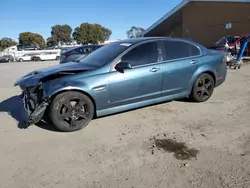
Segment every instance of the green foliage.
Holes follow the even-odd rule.
[[[135,38],[142,37],[142,33],[146,30],[140,27],[136,27],[134,26],[130,28],[131,29],[126,32],[127,33],[127,37],[130,38]]]
[[[76,27],[73,33],[73,37],[77,42],[78,43],[86,44],[90,43],[93,44],[97,44],[100,42],[104,42],[104,41],[109,39],[112,33],[112,31],[107,28],[104,27],[99,24],[91,24],[86,22],[81,24],[80,27]]]
[[[44,48],[45,46],[45,41],[43,37],[39,34],[30,32],[22,32],[24,33],[20,33],[19,36],[19,43],[22,44],[28,44],[26,45],[34,44],[38,44],[40,48]]]
[[[109,40],[111,35],[112,35],[112,31],[110,29],[103,27],[102,28],[102,33],[103,41],[105,41]]]
[[[52,27],[51,35],[54,40],[58,42],[70,42],[72,29],[69,25],[65,24],[66,25],[56,25]]]
[[[53,38],[52,37],[48,37],[46,41],[47,48],[48,47],[53,47],[57,45],[57,41]]]
[[[16,43],[13,39],[5,37],[5,38],[0,39],[0,51],[1,51],[9,47],[16,45]]]

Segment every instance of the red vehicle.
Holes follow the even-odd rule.
[[[237,35],[233,35],[227,36],[222,38],[212,46],[209,48],[219,50],[223,52],[227,51],[226,50],[225,45],[227,40],[228,44],[230,50],[235,50],[233,51],[238,52],[241,46],[242,41],[246,38],[250,38],[250,34],[246,34],[248,35],[243,35],[241,36]],[[246,57],[250,57],[250,45],[249,43],[245,51],[243,56]]]
[[[236,46],[235,45],[235,43],[237,43],[240,39],[241,37],[237,35],[238,36],[230,35],[225,37],[224,37],[217,41],[214,45],[209,48],[213,49],[220,50],[224,52],[227,49],[225,48],[226,42],[228,42],[229,48],[232,47]]]

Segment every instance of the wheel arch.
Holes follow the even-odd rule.
[[[193,88],[193,86],[198,77],[202,75],[203,74],[209,74],[211,77],[212,75],[212,77],[214,81],[214,86],[216,86],[216,76],[215,72],[211,69],[209,68],[205,68],[207,69],[198,69],[195,75],[194,75],[190,84],[190,90],[189,92],[190,94]]]
[[[96,103],[92,95],[85,91],[80,89],[75,88],[73,89],[64,89],[57,91],[50,95],[49,100],[52,101],[53,101],[56,96],[62,93],[67,92],[73,91],[82,93],[83,94],[89,97],[92,102],[93,102],[94,108],[94,116],[95,118],[97,114],[96,113],[96,108],[97,110],[96,105]]]
[[[206,72],[202,72],[199,76],[202,74],[209,74],[211,77],[212,75],[212,77],[214,81],[214,86],[216,86],[216,77],[213,71],[204,71]]]

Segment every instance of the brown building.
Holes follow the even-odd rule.
[[[209,46],[213,44],[221,38],[228,35],[242,35],[250,33],[250,0],[186,0],[181,2],[181,3],[159,20],[150,27],[144,32],[143,36],[170,36],[175,37],[188,38],[206,46]]]

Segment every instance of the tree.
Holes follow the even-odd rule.
[[[70,42],[71,35],[72,29],[69,25],[65,24],[66,25],[56,25],[52,27],[51,36],[55,41],[60,42]]]
[[[99,24],[91,24],[86,22],[81,24],[80,27],[76,27],[73,33],[73,37],[77,42],[78,43],[86,44],[90,43],[92,44],[96,44],[100,42],[104,42],[104,41],[109,39],[109,38],[112,33],[112,31],[107,28],[104,27]]]
[[[102,34],[103,42],[109,40],[111,35],[112,35],[112,31],[110,29],[103,27],[102,28]]]
[[[81,43],[79,41],[80,35],[79,37],[80,27],[76,27],[74,30],[73,34],[72,32],[73,39],[77,41],[77,43]]]
[[[13,39],[5,37],[5,38],[0,39],[0,51],[1,51],[9,47],[16,45],[16,43]]]
[[[135,38],[142,37],[142,33],[146,30],[140,27],[136,27],[134,26],[130,28],[131,29],[126,32],[127,33],[127,37],[130,38]]]
[[[44,48],[45,46],[45,41],[43,37],[39,34],[30,32],[22,32],[24,33],[20,33],[19,36],[19,43],[29,45],[34,44],[38,44],[40,48]]]
[[[57,41],[53,38],[52,37],[48,37],[46,41],[47,48],[48,47],[53,47],[57,45]]]

